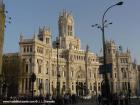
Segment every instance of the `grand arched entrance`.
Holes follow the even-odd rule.
[[[76,92],[77,96],[85,96],[87,92],[86,81],[85,72],[84,71],[81,71],[77,72],[77,73],[76,77],[77,75],[76,86],[75,84],[76,88]]]
[[[77,96],[85,96],[86,95],[86,91],[87,91],[85,83],[81,82],[76,82],[76,90]]]

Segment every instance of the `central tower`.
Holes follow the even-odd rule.
[[[69,36],[74,36],[74,20],[72,15],[70,11],[70,13],[65,11],[64,11],[61,13],[60,14],[58,23],[59,27],[59,36],[64,36],[62,37]]]
[[[59,32],[59,36],[58,40],[60,44],[60,48],[65,49],[80,49],[80,39],[75,36],[74,27],[74,19],[72,14],[71,13],[71,12],[64,11],[60,13],[58,22]]]

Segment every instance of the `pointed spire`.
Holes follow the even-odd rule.
[[[61,12],[59,12],[59,18],[61,16]]]
[[[44,25],[43,27],[43,32],[44,32],[46,28],[45,27]]]
[[[134,64],[137,64],[137,60],[135,58],[134,60]]]
[[[0,6],[3,6],[3,0],[0,0]]]
[[[23,39],[23,35],[24,34],[20,33],[20,41],[24,40]]]
[[[41,30],[40,26],[39,25],[39,34]]]
[[[49,32],[51,32],[51,29],[49,25],[48,28]]]
[[[36,33],[34,31],[33,39],[36,39]]]
[[[130,53],[130,49],[128,47],[127,49],[127,53]]]
[[[123,49],[121,45],[119,47],[119,51],[122,52],[123,52]]]
[[[86,52],[90,51],[89,50],[89,45],[87,45],[86,48]]]

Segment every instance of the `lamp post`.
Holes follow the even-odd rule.
[[[102,18],[102,22],[100,26],[99,24],[92,25],[92,27],[96,27],[100,29],[101,29],[102,33],[102,37],[103,47],[103,63],[104,67],[103,65],[104,69],[103,67],[104,71],[103,75],[104,79],[102,83],[102,89],[103,87],[102,91],[103,89],[102,94],[102,95],[105,99],[106,97],[107,102],[105,103],[108,105],[110,104],[110,90],[109,81],[107,73],[106,62],[106,49],[105,36],[105,32],[104,31],[107,26],[113,23],[108,23],[107,20],[105,20],[106,13],[112,8],[116,6],[122,5],[123,3],[124,2],[119,2],[117,3],[113,5],[112,5],[106,9],[106,10],[103,14]]]
[[[36,74],[34,73],[32,73],[30,79],[31,77],[32,87],[32,99],[34,96],[34,83],[36,80]]]
[[[1,74],[0,75],[0,104],[4,101],[2,100],[3,98],[2,94],[3,82],[3,78]]]
[[[85,55],[85,65],[86,75],[85,88],[86,88],[85,91],[85,95],[88,95],[89,91],[88,90],[88,74],[87,76],[88,68],[88,56],[89,46],[87,44]]]
[[[2,93],[3,95],[2,91],[3,85],[3,78],[4,80],[3,74],[4,76],[2,69],[2,61],[3,51],[2,53],[3,49],[3,44],[4,38],[3,40],[4,36],[4,32],[6,27],[6,23],[11,23],[11,17],[8,17],[7,15],[8,11],[5,11],[5,6],[3,2],[3,0],[0,0],[0,103],[2,103],[2,97],[3,99]],[[8,22],[7,20],[8,18]]]
[[[127,95],[128,93],[129,102],[131,103],[130,97],[131,95],[131,90],[130,83],[130,79],[131,79],[129,74],[130,74],[129,68],[128,70],[128,86],[127,93],[128,91]]]
[[[76,88],[77,96],[79,96],[79,80],[80,76],[78,74],[77,79],[77,83]]]
[[[2,92],[2,96],[7,97],[7,93],[8,83],[7,85],[6,81],[3,82]]]
[[[58,63],[58,59],[59,55],[58,52],[59,46],[59,42],[56,42],[57,54],[57,99],[60,95],[60,79],[59,81],[60,76]]]

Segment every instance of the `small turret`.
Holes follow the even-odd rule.
[[[21,32],[20,37],[20,42],[24,41],[23,40],[23,36]]]
[[[59,36],[74,36],[74,20],[72,15],[71,12],[63,11],[64,12],[60,13],[59,20],[58,19],[59,31]]]
[[[116,45],[114,41],[110,40],[111,41],[106,41],[106,51],[107,55],[111,55],[109,54],[114,55],[116,52]]]
[[[38,36],[39,40],[43,41],[45,44],[50,44],[51,46],[51,32],[50,27],[45,27],[45,26],[42,28],[39,27],[39,35]]]
[[[89,45],[87,45],[86,48],[86,52],[89,52]]]
[[[0,0],[0,8],[3,7],[4,3],[3,5],[3,0]]]
[[[119,53],[123,53],[123,48],[120,44],[117,49]]]
[[[74,29],[74,20],[73,16],[71,12],[67,12],[65,9],[64,11],[60,13],[58,22],[59,30],[59,38],[60,48],[65,49],[71,49],[75,50],[80,49],[80,39],[75,36]]]
[[[130,49],[127,48],[127,53],[131,54],[130,53]]]

